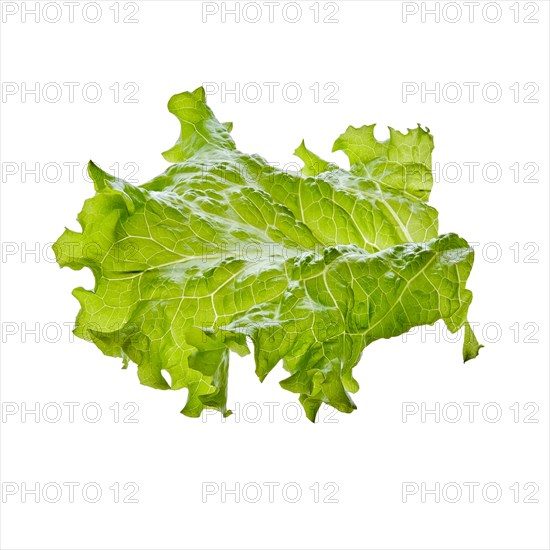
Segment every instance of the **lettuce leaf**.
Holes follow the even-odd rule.
[[[97,193],[86,201],[78,218],[83,232],[66,229],[53,247],[59,264],[73,269],[90,268],[95,276],[94,290],[76,289],[72,292],[81,304],[74,334],[95,344],[104,354],[136,362],[141,383],[159,389],[188,388],[187,402],[181,413],[195,418],[207,407],[227,415],[228,353],[248,354],[252,342],[257,374],[262,381],[280,361],[288,374],[280,386],[296,394],[312,422],[322,402],[346,413],[356,408],[350,395],[360,388],[351,373],[366,346],[380,338],[396,337],[416,326],[443,320],[453,333],[464,327],[463,360],[477,356],[480,347],[466,319],[473,294],[465,286],[475,254],[466,241],[454,234],[438,235],[437,211],[426,203],[432,186],[431,163],[433,140],[428,130],[420,127],[403,133],[390,129],[390,139],[380,143],[373,135],[374,126],[351,127],[335,141],[334,150],[341,150],[350,158],[350,170],[344,170],[309,151],[303,142],[294,153],[305,163],[301,173],[279,170],[259,156],[239,152],[230,134],[232,123],[219,123],[206,103],[203,88],[173,96],[167,107],[181,121],[181,137],[163,156],[173,164],[162,174],[139,188],[108,174],[91,162],[88,169]]]

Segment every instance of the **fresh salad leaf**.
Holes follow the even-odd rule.
[[[219,123],[205,101],[203,88],[173,96],[167,107],[181,121],[181,137],[163,156],[173,164],[161,175],[139,187],[107,174],[90,161],[89,170],[97,194],[86,201],[78,218],[83,232],[66,229],[54,246],[58,264],[74,269],[91,268],[95,278],[94,290],[75,289],[73,293],[81,305],[74,334],[95,343],[104,354],[136,362],[141,383],[159,389],[188,388],[187,402],[181,413],[197,418],[206,407],[227,415],[229,353],[247,354],[252,342],[257,374],[262,381],[280,361],[288,374],[280,386],[297,394],[311,421],[324,402],[346,413],[356,408],[350,395],[359,389],[352,372],[366,346],[380,338],[390,338],[442,319],[453,333],[464,327],[463,360],[475,358],[480,347],[466,319],[473,294],[465,287],[475,254],[466,241],[454,234],[438,235],[437,211],[426,203],[432,186],[431,167],[432,135],[420,126],[405,133],[390,129],[390,138],[382,143],[374,137],[373,126],[351,127],[335,141],[334,150],[341,150],[351,159],[348,171],[311,153],[303,142],[294,153],[305,163],[301,173],[278,170],[261,157],[239,152],[231,136],[231,123]]]

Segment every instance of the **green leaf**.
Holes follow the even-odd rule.
[[[91,268],[95,278],[94,290],[76,289],[72,292],[81,304],[74,334],[93,342],[104,354],[136,362],[141,383],[159,389],[189,389],[183,413],[196,418],[206,408],[216,409],[226,416],[230,351],[243,355],[249,352],[248,340],[252,344],[258,378],[262,381],[280,361],[287,374],[280,386],[297,394],[311,421],[324,402],[346,413],[356,409],[351,395],[360,388],[351,374],[366,346],[379,339],[395,337],[415,327],[443,320],[453,333],[465,327],[464,360],[475,358],[480,347],[466,319],[472,295],[465,285],[475,257],[470,245],[455,234],[438,235],[437,211],[424,202],[432,183],[409,177],[403,167],[431,170],[432,137],[420,127],[405,134],[392,130],[388,142],[375,141],[371,126],[349,130],[336,141],[335,148],[347,152],[352,166],[348,172],[308,151],[303,142],[295,152],[306,164],[300,173],[282,171],[268,164],[262,157],[238,152],[230,135],[231,124],[220,124],[206,104],[202,88],[173,96],[168,106],[182,124],[178,142],[163,155],[174,163],[162,174],[139,188],[106,173],[90,161],[89,170],[96,192],[77,217],[83,232],[65,231],[54,245],[58,264],[74,269]]]
[[[177,117],[181,124],[181,132],[180,137],[175,145],[163,154],[164,158],[170,162],[182,162],[192,157],[196,151],[202,148],[225,148],[229,150],[235,150],[235,145],[229,133],[232,129],[232,123],[219,123],[205,102],[205,90],[201,87],[190,93],[183,93],[173,96],[168,103],[168,110]]]
[[[380,143],[374,136],[375,124],[359,128],[349,127],[335,142],[333,151],[342,150],[349,158],[352,172],[376,181],[383,187],[395,190],[411,198],[417,198],[424,201],[428,200],[433,183],[431,159],[433,148],[433,139],[428,129],[424,130],[420,125],[414,129],[410,129],[404,134],[389,127],[390,135],[388,140]]]
[[[322,159],[307,149],[303,140],[299,146],[293,153],[300,158],[304,162],[304,166],[301,171],[304,176],[316,176],[327,171],[337,169],[337,166]]]
[[[483,345],[479,344],[471,327],[469,323],[465,321],[464,325],[464,329],[463,354],[463,359],[464,363],[478,356],[480,349],[484,347]]]

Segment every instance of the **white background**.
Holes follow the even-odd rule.
[[[60,2],[23,22],[23,5],[4,1],[1,34],[2,110],[1,177],[2,282],[1,469],[3,494],[0,546],[6,549],[349,548],[433,549],[548,549],[548,448],[548,3],[502,2],[476,6],[470,22],[466,5],[457,23],[455,7],[440,3],[440,22],[421,11],[436,4],[365,1],[318,3],[321,22],[314,22],[313,2],[300,2],[302,14],[294,24],[295,8],[279,4],[270,23],[268,8],[260,2],[246,9],[239,22],[221,10],[204,20],[200,1],[138,2],[137,14],[129,2],[120,2],[118,24],[112,1],[100,2],[101,16],[96,24],[94,7],[75,6],[74,23]],[[79,307],[69,292],[76,286],[92,287],[92,274],[57,268],[49,246],[67,226],[77,230],[76,214],[94,189],[79,173],[90,158],[108,171],[118,162],[121,176],[129,175],[124,163],[136,163],[141,184],[168,167],[159,153],[172,145],[179,131],[177,121],[166,109],[166,101],[176,92],[194,89],[204,82],[232,88],[255,82],[265,92],[257,103],[250,85],[247,97],[213,93],[208,100],[220,121],[235,121],[233,135],[240,149],[282,164],[294,161],[292,152],[302,139],[321,156],[346,165],[343,153],[330,154],[334,139],[349,125],[378,123],[377,136],[385,138],[388,124],[403,131],[419,122],[429,127],[435,138],[434,162],[463,169],[461,179],[435,183],[431,202],[440,212],[440,233],[454,231],[479,246],[469,285],[475,295],[469,316],[484,347],[477,359],[463,366],[460,342],[452,343],[444,331],[377,342],[367,349],[355,372],[362,389],[354,397],[359,409],[349,416],[322,410],[315,426],[303,417],[294,422],[296,397],[278,387],[284,375],[280,366],[260,385],[250,358],[231,357],[229,405],[245,410],[222,423],[218,414],[192,420],[179,414],[186,392],[162,392],[139,385],[134,365],[124,372],[118,360],[105,357],[90,343],[72,340],[69,327]],[[440,96],[402,95],[403,83],[419,87],[458,83],[464,96],[454,103],[456,85],[447,86]],[[264,488],[260,502],[251,502],[255,486],[236,503],[234,495],[220,493],[223,485],[255,483]],[[440,421],[414,413],[402,421],[404,402],[444,409]],[[111,485],[119,483],[123,500],[125,483],[137,484],[137,503],[116,503]],[[421,487],[432,489],[458,483],[464,492],[455,504],[453,485],[437,499],[430,493],[422,503]],[[81,490],[85,483],[99,484],[103,494],[97,503],[86,502]],[[297,483],[304,493],[295,504],[282,497],[282,486]],[[303,94],[297,103],[281,92],[288,82],[296,82]],[[337,484],[336,503],[323,502],[325,483]],[[22,490],[49,484],[51,493],[22,496]],[[203,500],[204,482],[216,483],[220,492]],[[482,169],[493,162],[503,171],[498,181]],[[85,84],[91,96],[99,86],[103,96],[95,103],[81,95]],[[403,482],[420,490],[403,502]],[[23,176],[24,164],[49,173]],[[270,102],[264,82],[279,83]],[[465,402],[479,402],[470,423]],[[271,504],[265,483],[279,483]],[[65,482],[79,483],[71,503]],[[465,163],[479,163],[470,183]],[[447,403],[459,403],[463,418],[452,423],[456,410]],[[470,102],[465,82],[479,83]],[[479,483],[469,503],[466,482]],[[65,82],[78,82],[72,102]],[[39,84],[40,97],[20,92]],[[321,486],[321,502],[314,502],[313,484]],[[500,501],[491,503],[493,487],[502,489]],[[78,403],[71,423],[66,402]],[[74,179],[64,163],[78,163]],[[322,101],[336,85],[335,102]],[[58,502],[53,502],[57,486],[66,488]],[[38,418],[20,413],[38,406]],[[260,6],[261,22],[248,23]],[[278,404],[271,419],[266,401]],[[519,503],[509,487],[519,483]],[[496,422],[487,421],[500,409],[503,416]],[[519,182],[510,167],[519,162]],[[320,99],[309,88],[319,82]],[[490,101],[499,86],[501,100]],[[535,164],[539,172],[525,181]],[[101,420],[90,421],[99,407]],[[539,489],[526,503],[532,487]]]

